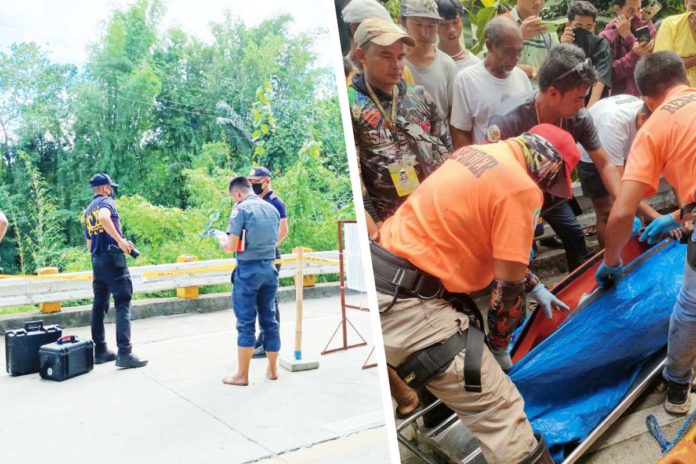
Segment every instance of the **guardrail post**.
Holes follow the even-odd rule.
[[[61,311],[61,301],[55,302],[47,302],[39,304],[40,312],[43,313],[52,313]],[[40,275],[45,275],[58,274],[59,272],[58,267],[44,267],[38,269],[37,274]]]
[[[199,287],[184,287],[176,289],[176,294],[178,298],[185,299],[197,299],[199,296]],[[197,257],[193,255],[181,255],[177,257],[177,263],[188,262],[192,262],[199,261]]]

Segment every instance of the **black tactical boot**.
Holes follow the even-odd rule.
[[[100,364],[104,363],[111,362],[117,359],[117,354],[107,349],[102,352],[95,353],[94,364]]]
[[[146,360],[140,360],[138,357],[131,353],[126,354],[119,354],[116,360],[116,366],[122,368],[138,368],[147,365],[148,361]]]
[[[266,358],[267,356],[266,351],[263,345],[262,345],[255,348],[252,355],[252,358],[256,359],[261,358]]]

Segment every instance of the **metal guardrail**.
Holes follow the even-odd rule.
[[[230,275],[236,264],[235,258],[214,260],[129,267],[134,293],[143,293],[187,287],[225,284],[230,282]],[[0,277],[0,307],[35,304],[48,302],[92,298],[92,271],[56,274],[37,276]],[[338,251],[304,252],[303,275],[319,275],[339,273]],[[280,261],[283,265],[280,272],[280,277],[294,277],[297,267],[297,258],[295,254],[283,254]]]

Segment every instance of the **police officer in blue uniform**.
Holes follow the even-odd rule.
[[[130,303],[132,295],[132,284],[126,261],[126,254],[134,254],[133,244],[122,237],[120,219],[113,199],[115,190],[118,186],[106,173],[97,173],[89,181],[94,193],[94,197],[84,212],[83,220],[85,237],[90,251],[93,271],[93,285],[94,300],[92,309],[91,328],[92,338],[95,344],[95,363],[99,364],[116,360],[116,366],[122,368],[136,368],[146,366],[147,360],[141,360],[132,353],[130,319]],[[109,307],[110,294],[114,298],[118,355],[108,349],[105,338],[104,317]]]
[[[255,324],[258,313],[259,324],[264,333],[264,344],[268,358],[267,377],[272,380],[277,380],[277,362],[280,345],[279,327],[276,319],[274,303],[278,285],[278,272],[274,265],[280,215],[274,207],[254,194],[249,179],[240,175],[231,180],[228,191],[235,203],[231,213],[227,231],[227,237],[220,240],[220,246],[226,252],[236,252],[237,266],[233,274],[232,305],[237,320],[238,340],[238,371],[233,375],[223,379],[224,384],[244,386],[248,385],[248,374],[255,343]]]
[[[280,220],[276,248],[276,260],[281,258],[279,247],[287,236],[289,231],[287,215],[285,204],[281,198],[273,192],[271,185],[271,173],[266,167],[257,167],[252,169],[248,177],[255,194],[275,207],[280,216]],[[266,352],[263,343],[264,337],[262,329],[255,343],[255,349],[253,354],[253,358],[261,358],[266,357]],[[275,300],[276,319],[279,324],[279,307],[277,298]],[[276,263],[276,269],[280,272],[281,265]]]

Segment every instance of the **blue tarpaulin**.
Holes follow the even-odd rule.
[[[510,375],[525,401],[525,409],[535,431],[543,434],[556,462],[561,462],[574,446],[583,441],[600,422],[621,402],[647,360],[666,346],[669,320],[683,277],[686,246],[672,242],[641,263],[622,279],[616,287],[605,292],[574,317],[568,320],[550,336],[531,351],[513,367]]]

